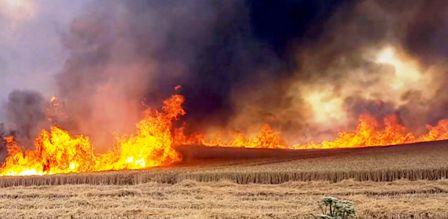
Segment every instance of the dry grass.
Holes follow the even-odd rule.
[[[302,218],[318,212],[316,202],[325,196],[333,196],[354,201],[359,215],[363,218],[415,218],[448,217],[446,206],[448,202],[448,181],[444,179],[448,174],[448,143],[438,142],[401,147],[340,151],[326,151],[284,156],[279,151],[274,158],[264,155],[262,159],[230,159],[213,155],[215,160],[202,160],[192,159],[175,167],[156,168],[149,170],[57,175],[53,176],[11,177],[0,177],[0,215],[5,218],[16,217],[100,217],[105,218],[118,217],[131,218],[136,217],[167,218]]]
[[[243,185],[227,181],[211,182],[201,182],[186,180],[176,184],[169,184],[152,182],[135,185],[105,185],[101,186],[87,185],[35,186],[26,187],[4,188],[0,189],[0,215],[5,218],[18,217],[68,217],[72,216],[78,218],[93,217],[112,218],[118,217],[186,218],[289,218],[294,217],[299,218],[308,217],[318,212],[317,201],[328,195],[354,201],[359,214],[362,218],[375,217],[415,218],[438,217],[447,217],[446,208],[448,201],[448,181],[413,181],[373,182],[342,181],[337,183],[321,182],[290,182],[278,185],[256,184],[249,184]]]
[[[342,151],[324,151],[312,152],[315,154],[296,152],[298,156],[284,156],[279,152],[274,151],[275,158],[251,159],[229,159],[224,157],[220,160],[194,160],[175,167],[156,168],[149,170],[94,173],[80,174],[66,174],[51,176],[12,177],[0,177],[0,187],[17,186],[79,184],[101,184],[130,185],[149,182],[160,182],[172,184],[188,179],[203,182],[226,180],[242,184],[252,183],[277,184],[292,181],[312,181],[319,180],[337,182],[346,179],[354,179],[358,181],[390,181],[403,179],[414,180],[435,180],[448,178],[448,142],[435,142],[415,145]],[[193,149],[207,154],[207,147]]]

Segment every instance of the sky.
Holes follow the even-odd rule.
[[[0,0],[0,105],[5,102],[10,92],[16,89],[23,89],[36,90],[48,97],[53,96],[55,91],[54,84],[54,75],[58,73],[62,68],[67,57],[67,53],[61,42],[61,34],[67,31],[70,23],[88,1],[87,0],[73,1],[29,0]],[[0,112],[0,118],[5,115]]]

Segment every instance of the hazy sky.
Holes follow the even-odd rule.
[[[31,89],[39,91],[47,96],[51,96],[54,92],[53,75],[59,71],[63,66],[66,55],[62,45],[60,36],[68,28],[71,21],[79,12],[82,7],[88,0],[66,1],[36,0],[0,0],[0,106],[4,103],[10,91],[17,89]],[[3,113],[0,110],[0,120],[2,120]]]

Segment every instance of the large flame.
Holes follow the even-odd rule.
[[[378,146],[388,146],[393,145],[442,140],[448,140],[448,119],[440,120],[437,125],[433,126],[427,125],[425,133],[419,135],[412,132],[399,122],[396,115],[392,115],[386,116],[382,122],[379,121],[369,114],[363,114],[359,116],[358,123],[355,129],[351,131],[342,131],[338,133],[335,139],[331,140],[325,140],[319,143],[310,142],[306,143],[288,145],[283,138],[280,132],[276,131],[266,124],[261,127],[258,133],[252,135],[248,135],[238,132],[233,133],[219,132],[209,136],[200,135],[194,135],[189,138],[183,137],[183,142],[189,144],[201,144],[209,146],[237,147],[256,148],[277,148],[300,149],[323,149],[346,148]]]
[[[8,153],[0,171],[0,175],[36,175],[101,171],[140,169],[152,167],[169,165],[182,160],[181,156],[174,148],[174,144],[200,144],[212,146],[261,148],[317,149],[343,148],[391,145],[448,139],[448,120],[440,120],[436,126],[427,126],[427,132],[419,135],[412,132],[399,122],[396,115],[387,116],[382,122],[378,121],[372,116],[368,114],[361,115],[357,126],[354,130],[340,132],[334,140],[329,140],[318,143],[309,143],[288,145],[280,133],[267,124],[261,126],[258,132],[254,134],[247,134],[240,132],[220,132],[212,134],[194,134],[186,135],[183,127],[174,127],[173,122],[186,113],[182,107],[185,98],[180,95],[174,95],[165,101],[161,110],[146,109],[143,119],[136,125],[136,133],[129,135],[123,135],[118,137],[113,150],[102,154],[95,154],[91,143],[88,137],[83,135],[74,135],[63,129],[55,126],[48,130],[43,130],[35,140],[35,146],[33,150],[23,150],[16,142],[12,136],[5,137]]]
[[[106,153],[97,155],[93,153],[93,148],[88,137],[81,135],[72,135],[69,132],[57,127],[52,127],[49,131],[43,130],[35,141],[35,148],[32,150],[23,150],[18,146],[13,137],[9,136],[5,138],[8,150],[8,155],[0,171],[0,175],[37,175],[63,173],[134,169],[138,169],[171,164],[177,161],[181,160],[181,156],[173,149],[172,122],[185,113],[182,107],[184,100],[183,96],[179,95],[174,95],[165,102],[161,111],[148,109],[145,113],[144,117],[137,125],[137,133],[127,136],[120,136],[114,150]]]
[[[440,120],[436,126],[427,125],[427,132],[420,135],[415,134],[410,131],[403,125],[399,123],[396,115],[392,115],[385,117],[383,123],[378,122],[374,117],[368,114],[364,114],[359,117],[358,124],[355,130],[340,132],[336,139],[319,143],[311,143],[294,145],[293,148],[298,149],[320,149],[343,148],[377,146],[383,146],[421,142],[429,141],[442,140],[448,139],[448,120]]]

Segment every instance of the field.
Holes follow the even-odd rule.
[[[229,218],[262,218],[309,217],[318,212],[317,201],[327,195],[354,201],[359,216],[381,218],[410,218],[447,217],[446,208],[448,201],[448,159],[448,142],[434,142],[400,146],[358,149],[323,151],[307,151],[297,152],[289,151],[226,149],[206,148],[196,146],[180,148],[187,161],[171,167],[155,168],[151,170],[58,175],[38,177],[0,177],[0,215],[7,217],[71,216],[78,217],[130,217]]]
[[[360,216],[400,216],[408,219],[411,215],[424,217],[429,216],[448,216],[445,212],[448,201],[448,181],[420,181],[370,182],[343,181],[338,183],[320,182],[288,182],[280,185],[258,184],[237,184],[229,181],[209,182],[199,182],[191,180],[186,180],[175,184],[168,184],[151,182],[135,185],[69,185],[20,187],[5,189],[1,189],[0,202],[0,215],[7,218],[12,217],[33,217],[71,215],[82,218],[87,217],[148,217],[163,218],[184,217],[195,218],[199,217],[238,218],[242,217],[253,218],[276,218],[295,217],[300,218],[310,216],[318,211],[316,202],[324,196],[328,195],[351,200],[355,202]]]

